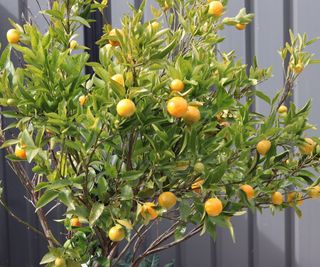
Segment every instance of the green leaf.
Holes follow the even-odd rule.
[[[48,190],[50,191],[45,191],[45,192],[40,198],[37,202],[36,205],[37,210],[43,207],[52,201],[56,198],[58,197],[59,193],[58,191],[54,191]]]
[[[56,256],[54,255],[50,252],[46,254],[45,254],[42,259],[41,258],[40,265],[41,265],[53,262],[54,260],[55,262]]]
[[[89,222],[90,226],[93,226],[95,223],[99,218],[102,214],[104,210],[104,205],[100,203],[96,202],[97,203],[94,203],[90,212],[89,218]]]
[[[121,174],[122,179],[128,181],[134,181],[140,178],[144,173],[144,171],[136,170],[131,170],[133,171],[128,171],[124,173]]]

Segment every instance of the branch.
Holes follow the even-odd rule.
[[[29,229],[40,235],[44,238],[46,238],[46,237],[43,232],[40,231],[31,225],[27,222],[23,220],[11,211],[9,207],[1,200],[0,199],[0,203],[10,216],[11,216],[17,221],[25,226]]]

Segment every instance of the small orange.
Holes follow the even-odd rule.
[[[283,195],[279,192],[278,191],[273,193],[272,194],[272,203],[275,205],[281,205],[283,202]]]
[[[167,110],[170,115],[177,118],[180,118],[184,116],[188,109],[188,104],[186,100],[182,97],[174,97],[170,99],[167,104]]]
[[[22,160],[26,160],[27,158],[26,150],[24,148],[27,146],[23,145],[16,145],[15,150],[15,156],[20,159]]]
[[[312,154],[316,145],[316,143],[310,138],[304,138],[305,142],[305,144],[299,147],[301,153],[304,154],[308,155]]]
[[[116,225],[111,228],[110,229],[108,233],[109,239],[114,242],[118,242],[122,241],[125,237],[125,232],[122,226],[120,225]]]
[[[157,212],[154,208],[156,205],[154,203],[150,202],[145,202],[141,209],[141,216],[145,219],[149,219],[153,220],[157,218],[158,217],[158,213]]]
[[[249,185],[245,184],[240,186],[240,190],[241,190],[246,193],[247,198],[250,200],[254,198],[254,192],[255,194],[253,187]]]
[[[160,195],[158,199],[158,202],[160,206],[166,209],[170,209],[176,205],[177,199],[175,195],[171,192],[164,192],[161,194]]]
[[[78,217],[73,217],[72,219],[71,217],[70,223],[71,227],[81,227],[81,223]]]
[[[209,3],[209,7],[208,14],[218,17],[220,17],[222,14],[224,10],[224,8],[223,4],[219,1],[213,1]]]
[[[79,102],[82,107],[87,101],[87,99],[88,97],[84,95],[83,95],[79,97]]]
[[[117,37],[117,31],[122,35],[123,35],[123,31],[120,29],[112,29],[109,33],[109,35],[113,37]],[[119,46],[120,44],[120,42],[116,40],[109,40],[109,43],[113,46]]]
[[[298,206],[301,206],[303,203],[304,202],[302,198],[302,193],[300,192],[290,192],[287,197],[287,200],[290,206],[293,206],[295,202]]]
[[[285,105],[281,105],[278,109],[278,113],[283,114],[283,113],[287,113],[288,109]]]
[[[191,188],[193,191],[193,192],[197,193],[201,193],[201,187],[204,183],[205,181],[204,179],[200,179],[198,180],[192,184]]]
[[[201,116],[200,112],[198,108],[193,106],[188,106],[187,111],[182,117],[185,122],[190,125],[196,123],[200,120]]]
[[[266,139],[261,141],[257,144],[256,148],[259,154],[262,155],[266,155],[269,151],[271,147],[271,142],[268,140]]]
[[[230,127],[232,125],[227,121],[222,121],[219,125],[224,128]]]
[[[309,188],[308,192],[308,196],[311,198],[316,199],[316,198],[320,198],[320,186],[318,185],[310,188]]]
[[[17,44],[20,40],[20,33],[15,29],[10,29],[7,33],[7,39],[8,43],[13,44]]]
[[[223,209],[223,206],[221,201],[217,198],[209,198],[205,203],[204,208],[205,210],[208,215],[214,217],[220,215]]]
[[[119,116],[124,117],[128,117],[132,116],[135,112],[136,111],[136,107],[133,101],[129,99],[122,99],[117,105],[116,109]]]
[[[76,40],[72,40],[69,45],[70,48],[72,49],[76,49],[78,46],[78,42]]]
[[[57,267],[66,267],[66,260],[63,258],[59,257],[55,259],[54,266]]]
[[[176,92],[180,92],[184,90],[185,86],[185,84],[179,79],[175,79],[171,82],[170,86],[171,90]]]
[[[246,24],[243,24],[239,23],[235,25],[236,29],[240,30],[244,30],[246,28]]]
[[[119,84],[124,87],[125,83],[124,78],[122,74],[116,74],[112,76],[111,79]]]

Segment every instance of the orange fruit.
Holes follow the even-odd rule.
[[[214,217],[220,215],[223,209],[223,206],[221,201],[217,198],[211,198],[207,200],[206,201],[204,207],[205,210],[208,215]]]
[[[167,110],[170,115],[177,118],[180,118],[184,116],[188,109],[188,104],[186,100],[182,97],[181,97],[177,96],[179,97],[174,97],[169,100],[167,104]]]
[[[224,10],[224,8],[223,4],[219,1],[213,1],[209,3],[209,7],[208,14],[218,17],[220,17],[222,14]]]
[[[176,92],[180,92],[184,90],[185,86],[185,84],[179,79],[175,79],[171,82],[170,86],[171,90]]]
[[[309,188],[308,192],[308,196],[311,198],[316,199],[316,198],[320,198],[320,186],[318,185],[310,188]]]
[[[192,184],[191,188],[193,191],[193,192],[197,193],[201,193],[201,187],[204,183],[205,181],[204,179],[200,179],[198,180]]]
[[[271,196],[272,200],[272,203],[275,205],[281,205],[283,202],[283,195],[279,192],[275,192],[273,193],[272,194],[272,198]]]
[[[246,28],[246,24],[243,24],[239,23],[235,25],[236,29],[240,30],[244,30]]]
[[[71,218],[70,223],[71,227],[81,227],[81,223],[78,217],[73,217],[75,218]]]
[[[256,148],[259,154],[262,155],[266,155],[269,151],[271,147],[271,142],[268,140],[266,139],[261,141],[257,144]]]
[[[224,127],[223,128],[229,127],[232,125],[227,121],[222,121],[220,124],[220,126]]]
[[[16,145],[15,150],[15,156],[20,159],[22,160],[26,160],[27,158],[26,150],[24,148],[27,146],[23,145]]]
[[[87,99],[88,97],[84,95],[83,95],[79,97],[79,102],[82,107],[87,101]]]
[[[112,29],[109,33],[109,35],[113,37],[117,37],[117,31],[122,35],[123,35],[123,31],[120,29]],[[113,46],[119,46],[120,44],[120,42],[116,40],[109,40],[109,43]]]
[[[117,105],[116,109],[119,116],[124,117],[128,117],[132,116],[135,112],[136,111],[136,107],[133,101],[129,99],[122,99]]]
[[[124,78],[122,74],[116,74],[112,76],[111,79],[119,84],[124,87],[125,83]]]
[[[78,42],[76,40],[72,40],[69,45],[70,48],[72,49],[76,49],[78,46]]]
[[[156,205],[154,203],[150,202],[145,202],[141,209],[141,214],[144,219],[149,219],[153,220],[157,218],[158,217],[158,213],[157,212],[154,208]]]
[[[250,200],[254,198],[254,190],[252,186],[245,184],[241,186],[240,185],[240,190],[241,190],[246,193],[247,198]]]
[[[54,266],[57,267],[66,267],[66,260],[60,257],[59,257],[55,259]]]
[[[283,114],[283,113],[287,113],[288,109],[285,105],[281,105],[278,109],[278,113]]]
[[[290,192],[287,197],[287,200],[290,205],[293,206],[294,203],[296,203],[296,205],[301,206],[303,204],[302,193],[300,192]]]
[[[160,206],[166,209],[170,209],[176,205],[177,199],[175,195],[171,192],[164,192],[161,194],[160,195],[158,199],[158,202]]]
[[[200,120],[201,116],[200,112],[198,108],[193,106],[188,106],[187,111],[182,117],[185,122],[190,125],[196,123]]]
[[[316,143],[310,138],[304,138],[305,142],[305,144],[300,146],[299,149],[302,154],[304,154],[308,155],[312,154],[316,145]]]
[[[19,42],[20,38],[20,33],[15,29],[10,29],[9,31],[8,29],[7,35],[7,39],[8,43],[13,44],[17,44]]]
[[[120,225],[116,225],[111,228],[110,229],[108,233],[109,239],[114,242],[118,242],[122,241],[125,237],[125,232],[122,226]]]

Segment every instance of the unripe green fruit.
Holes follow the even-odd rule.
[[[194,166],[194,170],[199,173],[203,173],[205,169],[205,168],[204,164],[201,162],[197,162]]]

